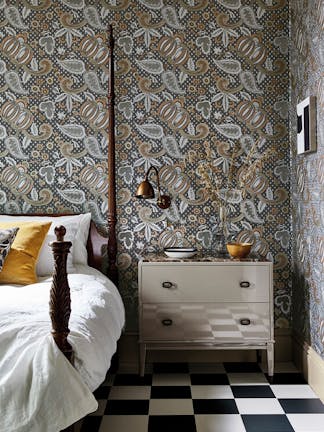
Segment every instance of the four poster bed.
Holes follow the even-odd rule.
[[[1,302],[0,307],[0,396],[1,410],[0,431],[11,432],[57,432],[66,428],[97,408],[97,403],[92,393],[104,380],[124,324],[124,309],[120,295],[116,287],[117,281],[116,253],[117,247],[115,228],[116,224],[114,111],[113,41],[111,25],[109,31],[109,81],[108,98],[109,120],[108,173],[108,238],[102,236],[97,230],[89,215],[0,215],[0,228],[11,229],[18,226],[17,236],[4,262],[0,277]],[[40,251],[35,252],[37,281],[27,280],[28,285],[17,284],[16,278],[24,272],[24,263],[16,264],[13,272],[7,270],[12,257],[31,259],[36,242],[40,242]],[[108,278],[102,274],[102,249],[107,246]],[[30,241],[28,252],[13,248],[19,236],[23,244]],[[53,257],[49,255],[48,241],[51,241]],[[48,275],[48,266],[53,266],[53,275]],[[32,230],[34,238],[29,237]]]

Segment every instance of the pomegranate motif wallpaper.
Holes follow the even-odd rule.
[[[290,328],[292,291],[291,280],[290,144],[289,129],[289,10],[287,0],[56,0],[0,0],[0,208],[3,213],[36,212],[91,211],[98,224],[105,226],[107,213],[106,153],[107,145],[107,63],[106,32],[108,24],[112,23],[115,37],[117,169],[118,193],[118,262],[120,274],[120,289],[126,305],[129,331],[137,329],[137,263],[141,252],[148,246],[159,248],[190,243],[202,250],[213,251],[215,236],[219,230],[219,210],[199,176],[199,167],[209,163],[225,178],[231,168],[239,182],[242,165],[253,151],[253,158],[261,167],[244,183],[244,191],[231,192],[226,208],[228,231],[238,239],[253,241],[253,251],[274,261],[275,327]],[[153,201],[141,201],[134,198],[136,187],[152,164],[159,169],[162,190],[173,198],[170,210],[160,210]]]
[[[296,114],[292,111],[292,203],[293,237],[293,327],[299,340],[306,340],[324,360],[324,125],[323,121],[324,115],[324,5],[322,0],[307,1],[299,0],[291,3],[292,50],[291,59],[292,89],[292,109],[305,98],[312,95],[317,97],[317,152],[304,155],[296,155]]]

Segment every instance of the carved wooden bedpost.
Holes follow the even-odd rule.
[[[108,276],[117,286],[118,280],[118,274],[116,262],[117,249],[116,230],[116,190],[115,167],[115,147],[114,98],[115,98],[114,91],[114,57],[113,53],[114,43],[112,30],[112,26],[110,24],[108,35],[108,42],[109,52],[110,52],[108,65],[110,74],[109,73],[108,102],[109,119],[108,142],[108,219]]]
[[[50,316],[52,324],[52,335],[58,347],[72,364],[74,359],[72,358],[73,350],[67,339],[70,330],[68,327],[71,310],[70,288],[69,288],[66,270],[67,256],[72,245],[72,243],[68,241],[64,241],[64,237],[66,230],[64,226],[55,227],[55,233],[58,241],[53,241],[50,245],[52,249],[54,257],[54,266],[53,279],[50,294]]]

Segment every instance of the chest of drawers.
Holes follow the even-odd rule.
[[[161,260],[144,260],[139,262],[139,333],[140,355],[140,373],[144,375],[146,350],[152,349],[267,349],[268,375],[273,375],[274,342],[273,337],[273,308],[272,263],[268,262],[220,260],[204,261],[168,261],[161,258]]]

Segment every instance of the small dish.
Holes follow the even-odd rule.
[[[170,248],[164,248],[164,252],[168,257],[173,258],[188,258],[192,257],[197,253],[197,249],[195,248],[194,248],[172,247]]]

